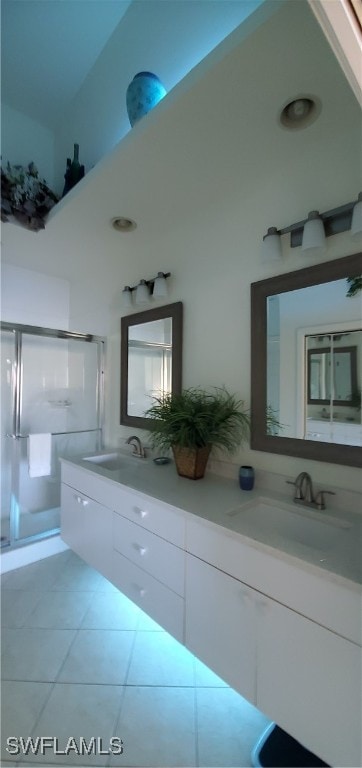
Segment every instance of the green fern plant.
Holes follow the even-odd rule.
[[[207,391],[200,388],[189,388],[184,390],[179,394],[167,394],[163,396],[154,398],[155,402],[144,414],[154,422],[150,425],[151,441],[154,447],[165,449],[175,446],[192,449],[201,448],[208,446],[225,450],[230,453],[234,451],[248,438],[250,426],[250,417],[244,406],[244,402],[228,392],[225,388],[215,388],[211,391]]]

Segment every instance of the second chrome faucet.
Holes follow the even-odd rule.
[[[325,498],[325,494],[335,495],[334,491],[320,490],[314,497],[313,485],[311,476],[305,471],[298,475],[295,481],[287,481],[288,484],[294,485],[295,489],[294,497],[293,499],[295,503],[299,503],[305,506],[312,507],[323,511],[326,507]]]

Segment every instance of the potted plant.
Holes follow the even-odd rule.
[[[20,165],[12,165],[8,162],[5,169],[1,168],[1,222],[15,222],[34,232],[44,229],[46,216],[59,199],[47,185],[44,179],[40,179],[38,171],[33,161],[25,168]]]
[[[179,394],[170,393],[163,396],[154,398],[155,402],[146,412],[147,417],[153,420],[151,427],[151,441],[153,445],[163,449],[172,449],[178,474],[184,477],[198,479],[203,478],[211,449],[216,448],[223,449],[230,453],[236,450],[241,443],[247,439],[249,433],[250,419],[243,402],[223,388],[214,388],[212,392],[197,388],[187,388]]]

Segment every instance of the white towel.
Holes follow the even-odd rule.
[[[49,476],[51,473],[51,434],[48,433],[30,434],[28,442],[28,455],[29,477],[36,477]]]

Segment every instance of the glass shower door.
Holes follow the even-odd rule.
[[[10,540],[10,513],[12,501],[12,441],[7,435],[12,434],[14,429],[13,420],[13,409],[14,383],[13,378],[15,367],[15,336],[14,332],[1,330],[1,337],[1,441],[0,445],[1,455],[1,545],[4,546],[8,545]]]
[[[16,481],[16,500],[18,507],[18,524],[15,538],[20,539],[54,531],[60,527],[60,457],[72,456],[88,450],[93,451],[99,447],[100,433],[99,413],[98,344],[72,339],[28,334],[24,333],[22,337],[22,358],[19,439],[14,440],[18,470]],[[31,477],[29,471],[29,434],[50,433],[51,440],[49,472],[39,477]]]

